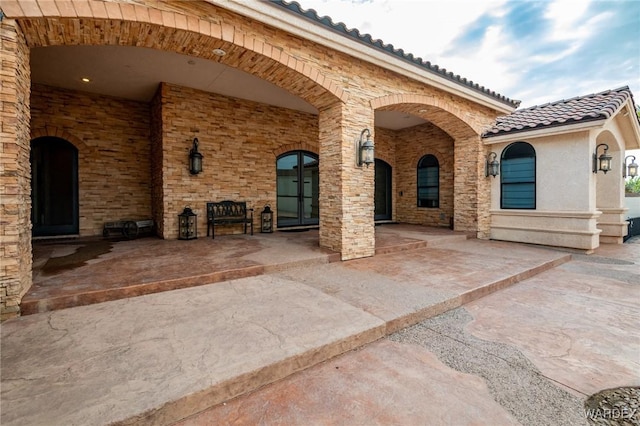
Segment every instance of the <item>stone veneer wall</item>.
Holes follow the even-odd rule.
[[[30,146],[29,131],[30,109],[29,88],[30,80],[29,51],[24,36],[13,20],[4,18],[0,23],[0,189],[0,319],[3,320],[19,314],[19,302],[31,285],[31,270],[32,266],[30,213],[31,209],[30,189],[30,163],[29,158]]]
[[[454,170],[453,139],[439,128],[429,123],[397,131],[396,143],[397,151],[396,156],[397,162],[400,166],[397,171],[398,180],[397,193],[397,221],[432,226],[449,226],[454,214],[453,197]],[[437,158],[440,166],[439,177],[439,208],[434,208],[417,207],[417,166],[420,159],[426,154],[432,154]],[[398,194],[402,192],[402,197]]]
[[[177,216],[188,204],[198,216],[198,229],[200,237],[206,235],[206,202],[228,200],[247,201],[249,208],[254,208],[254,225],[257,229],[260,212],[267,203],[276,208],[276,156],[285,152],[302,149],[317,153],[318,127],[318,117],[310,114],[164,83],[161,88],[162,106],[162,187],[164,194],[163,206],[164,212],[162,227],[164,238],[177,239]],[[190,174],[188,168],[188,155],[194,136],[199,138],[199,150],[203,155],[203,172],[195,176]],[[216,234],[242,232],[239,226],[216,227]]]
[[[150,111],[148,104],[87,93],[60,89],[34,84],[31,97],[32,111],[31,129],[33,138],[41,136],[57,136],[66,138],[77,147],[78,153],[80,236],[101,235],[104,222],[128,218],[151,218]]]
[[[12,85],[18,80],[18,96],[28,97],[30,83],[27,44],[31,47],[59,45],[109,45],[116,41],[121,45],[153,48],[220,62],[249,73],[284,88],[318,108],[320,125],[315,136],[297,144],[320,140],[318,146],[325,185],[338,184],[331,187],[321,187],[321,194],[325,194],[321,216],[321,245],[343,251],[343,259],[373,255],[374,239],[372,213],[373,168],[361,171],[353,166],[353,142],[363,128],[373,126],[373,111],[382,108],[401,112],[404,108],[443,129],[455,139],[455,229],[477,230],[479,236],[488,235],[488,188],[481,175],[485,155],[478,134],[499,115],[503,113],[332,49],[234,13],[205,1],[175,2],[159,2],[155,0],[58,2],[17,0],[3,3],[3,29],[10,28],[8,37],[3,33],[3,64],[12,68],[8,73],[2,70],[3,98],[8,91],[11,106],[16,98]],[[19,263],[20,257],[30,258],[29,195],[28,171],[24,174],[26,185],[20,187],[25,215],[11,217],[9,224],[18,228],[22,236],[18,254],[12,252],[7,255],[8,261],[22,264],[19,280],[30,283],[30,263]],[[21,108],[3,111],[3,133],[17,121],[27,137],[17,140],[20,167],[28,167],[28,98]],[[193,136],[207,139],[199,128],[197,134],[169,134],[181,151],[178,155],[164,147],[162,153],[148,153],[146,157],[163,157],[163,171],[148,172],[171,183],[174,171],[168,168],[169,161],[164,155],[177,155],[182,163]],[[154,216],[173,217],[191,197],[170,193],[175,187],[166,184],[152,190],[155,197],[169,196],[162,206],[147,202]],[[21,40],[18,53],[7,45],[16,39],[12,18],[19,19],[26,43]],[[223,58],[215,57],[211,51],[219,46],[228,52]],[[206,181],[211,174],[205,170],[205,175],[188,179],[191,183]],[[260,203],[270,197],[265,193],[256,198]],[[190,189],[194,185],[178,186],[177,190]],[[234,182],[246,182],[243,174]],[[165,233],[172,234],[175,230],[168,228]],[[197,127],[183,126],[189,131]],[[207,120],[205,126],[215,125]]]
[[[174,3],[141,0],[135,3],[88,1],[89,5],[74,3],[65,8],[42,8],[31,10],[30,18],[25,18],[25,34],[33,46],[65,44],[106,44],[116,36],[120,44],[173,51],[220,62],[247,72],[271,82],[301,97],[322,111],[328,111],[335,102],[344,102],[344,111],[371,112],[380,107],[398,111],[408,104],[415,106],[412,112],[442,128],[456,140],[456,157],[463,172],[455,177],[456,229],[477,230],[488,225],[488,213],[483,216],[485,220],[477,220],[485,203],[477,198],[483,185],[477,182],[484,157],[480,155],[481,143],[478,134],[499,115],[497,111],[350,56],[236,14],[204,1]],[[356,116],[343,118],[353,124],[353,128],[345,122],[332,138],[351,150],[351,144],[362,128],[372,126],[372,121]],[[362,230],[343,225],[341,229],[362,239]],[[213,57],[212,47],[220,47],[228,51],[223,58]],[[369,212],[352,206],[344,206],[347,210],[354,207],[354,213],[366,219]],[[9,5],[8,16],[21,13],[19,8]],[[342,201],[359,199],[343,193]],[[339,214],[349,218],[350,213],[341,207]],[[343,235],[341,239],[357,245],[356,241]],[[469,167],[469,161],[477,161],[477,167]],[[339,246],[343,242],[333,241],[330,246]],[[38,19],[39,13],[52,18]]]
[[[162,103],[161,88],[160,84],[150,104],[151,118],[151,129],[150,133],[151,149],[151,189],[152,217],[156,225],[156,231],[159,236],[164,235],[164,222],[163,218],[164,212],[163,198],[164,194],[163,185],[163,155],[162,132]]]
[[[369,256],[373,256],[375,251],[374,206],[374,167],[356,166],[356,142],[364,128],[374,129],[374,113],[364,105],[358,105],[355,101],[347,104],[336,103],[329,108],[321,109],[319,118],[320,172],[320,245],[341,253],[342,260]],[[375,141],[375,131],[373,137]]]

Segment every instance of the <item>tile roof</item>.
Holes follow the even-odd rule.
[[[335,32],[353,39],[381,51],[394,56],[455,83],[491,97],[511,107],[516,108],[519,106],[521,101],[510,99],[472,81],[462,77],[436,65],[417,57],[410,53],[405,53],[403,49],[397,49],[391,44],[386,44],[378,39],[373,39],[371,35],[366,33],[362,34],[356,29],[348,29],[344,23],[340,22],[336,23],[328,16],[324,16],[320,17],[314,9],[305,10],[295,1],[289,2],[285,0],[271,0],[270,3],[281,7],[287,10],[295,13],[322,25]]]
[[[501,135],[528,131],[536,129],[563,126],[583,122],[596,121],[610,118],[629,98],[633,98],[628,86],[616,89],[554,102],[515,111],[509,115],[498,117],[492,128],[483,133],[482,137],[487,138]]]

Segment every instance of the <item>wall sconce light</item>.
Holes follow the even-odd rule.
[[[374,143],[370,139],[371,133],[368,129],[364,129],[361,133],[357,146],[357,164],[360,168],[364,164],[368,166],[374,163]],[[366,132],[366,139],[364,142],[363,139]]]
[[[623,167],[623,177],[634,177],[638,176],[638,169],[639,167],[637,163],[635,163],[636,157],[632,155],[628,155],[630,156],[625,157]],[[628,159],[631,158],[631,162],[628,166],[627,164],[627,159]]]
[[[194,138],[192,147],[189,153],[189,169],[191,174],[196,175],[202,172],[202,163],[203,155],[198,152],[198,145],[199,143],[197,138]]]
[[[611,166],[612,156],[608,154],[608,149],[609,149],[608,145],[603,143],[596,146],[596,148],[593,157],[593,173],[597,173],[599,171],[606,173],[611,170]],[[602,154],[598,157],[598,150],[600,146],[604,146],[604,150]]]
[[[485,166],[485,177],[492,176],[495,178],[499,173],[499,163],[497,160],[497,154],[494,152],[490,152],[487,156]]]

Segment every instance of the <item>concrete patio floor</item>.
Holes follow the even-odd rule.
[[[500,423],[521,421],[487,390],[486,379],[467,372],[457,372],[427,346],[418,353],[399,353],[419,346],[379,339],[402,329],[463,306],[470,313],[474,303],[490,300],[549,274],[541,288],[558,287],[566,277],[555,280],[554,271],[571,267],[570,257],[569,253],[503,242],[427,237],[423,229],[399,226],[376,238],[386,239],[398,247],[366,259],[329,263],[326,257],[311,261],[296,249],[301,258],[271,263],[261,274],[192,287],[25,316],[2,323],[2,407],[0,421],[3,425],[44,424],[48,425],[169,424],[182,421],[192,424],[282,424],[425,423],[426,409],[439,402],[458,414],[442,412],[447,408],[432,409],[434,423]],[[619,328],[631,352],[619,352],[620,343],[604,345],[605,353],[618,353],[615,364],[596,366],[605,378],[610,370],[621,371],[618,382],[629,382],[629,370],[637,385],[638,359],[628,360],[638,348],[637,331],[626,331],[630,323],[637,330],[638,305],[638,285],[615,281],[626,298],[621,309],[620,295],[592,283],[585,288],[594,304],[612,298],[598,314],[610,318],[585,339],[596,339],[610,327]],[[278,392],[276,388],[320,369],[350,371],[340,363],[360,354],[373,373],[351,366],[354,376],[342,375],[343,384],[330,384],[328,388],[300,387],[307,400]],[[633,281],[638,274],[634,256],[623,249],[626,264],[588,263],[616,269],[618,276]],[[526,341],[533,316],[517,315],[520,303],[498,301],[495,306],[514,305],[520,338]],[[423,407],[398,415],[413,394]],[[588,365],[591,358],[568,350],[567,359]],[[335,403],[335,411],[312,410],[315,402]],[[358,374],[364,379],[372,374],[381,380],[379,393],[373,382],[359,383]],[[490,320],[510,324],[511,317],[489,317],[485,330],[493,330]],[[272,389],[266,404],[249,402]],[[387,405],[404,398],[406,403],[395,410],[387,410]],[[272,407],[282,417],[270,417],[263,407]],[[391,365],[410,365],[410,370],[392,369]],[[569,388],[587,392],[592,389],[569,384]],[[268,259],[277,259],[277,252],[266,251]],[[559,297],[550,297],[544,303],[558,302]],[[554,308],[543,311],[554,318]],[[387,361],[380,364],[370,361],[376,358]],[[537,298],[531,296],[534,313]],[[553,338],[553,331],[542,335]],[[521,344],[510,340],[506,345]]]
[[[182,288],[259,275],[277,270],[340,261],[340,254],[319,247],[318,230],[307,230],[303,232],[278,232],[267,234],[220,236],[216,239],[204,237],[189,241],[163,240],[153,237],[130,240],[119,238],[101,238],[34,241],[33,285],[22,300],[21,311],[23,315],[97,303]],[[378,254],[433,245],[444,239],[465,239],[467,235],[446,229],[397,224],[376,227],[376,250]]]
[[[177,423],[182,426],[263,424],[268,425],[510,425],[640,425],[640,411],[624,407],[640,404],[640,245],[639,238],[635,245],[604,245],[591,256],[575,255],[572,261],[446,313],[423,321],[366,346],[332,359],[251,393],[216,406]],[[636,386],[635,398],[613,411],[585,409],[585,399],[603,389]]]

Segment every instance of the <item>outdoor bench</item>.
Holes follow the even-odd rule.
[[[214,229],[215,225],[242,224],[244,225],[244,234],[247,234],[247,227],[250,226],[250,234],[253,235],[253,209],[247,209],[246,202],[237,202],[227,200],[219,202],[207,202],[207,236],[209,236],[210,230],[212,238],[215,238],[215,233]]]

